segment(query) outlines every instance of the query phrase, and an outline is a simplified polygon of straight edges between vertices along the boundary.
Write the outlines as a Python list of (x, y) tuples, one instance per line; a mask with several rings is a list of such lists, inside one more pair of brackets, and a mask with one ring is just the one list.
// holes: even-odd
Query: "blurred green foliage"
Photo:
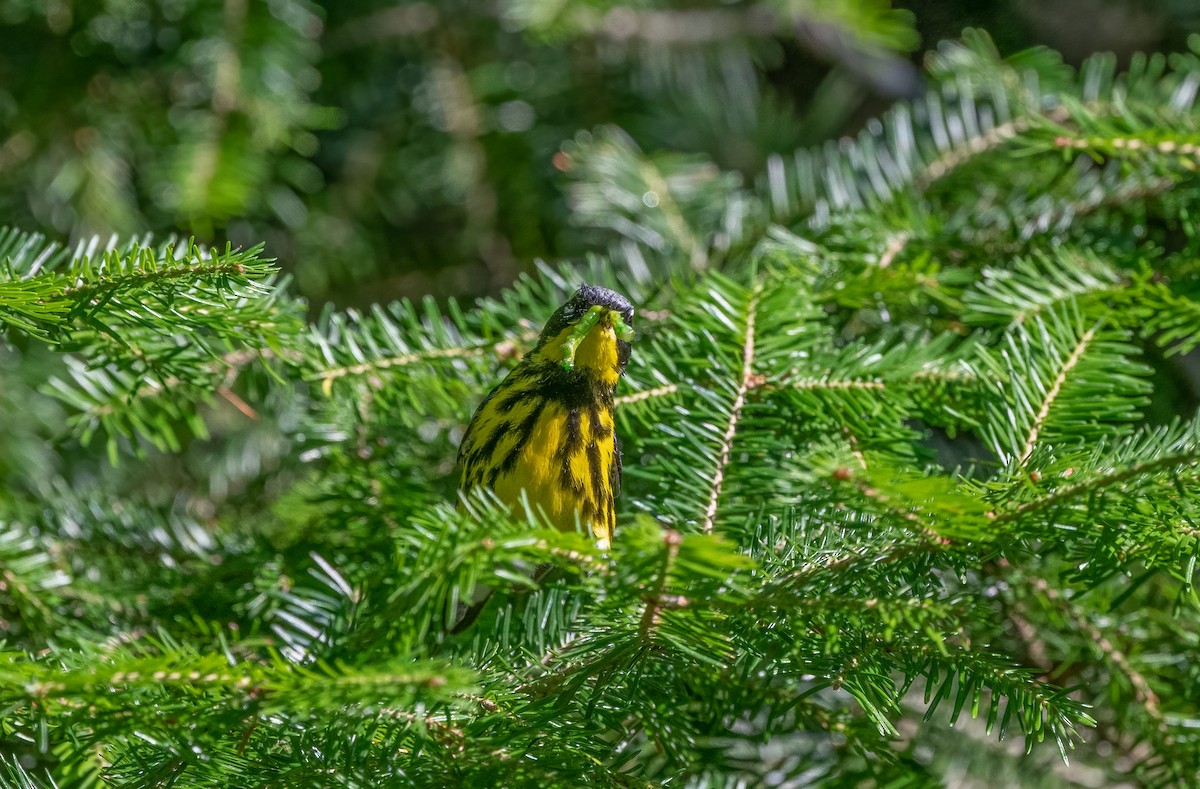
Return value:
[(1077, 0), (1054, 14), (1027, 2), (917, 2), (897, 11), (881, 0), (842, 2), (549, 2), (518, 0), (416, 2), (275, 0), (10, 0), (0, 5), (0, 215), (7, 224), (40, 228), (67, 239), (148, 232), (247, 246), (262, 242), (296, 277), (300, 291), (315, 302), (368, 303), (407, 295), (493, 292), (538, 258), (580, 256), (592, 239), (570, 224), (559, 147), (579, 130), (610, 122), (625, 129), (643, 150), (691, 151), (748, 176), (762, 171), (767, 157), (838, 136), (896, 97), (913, 95), (920, 85), (906, 54), (975, 23), (994, 30), (1003, 49), (1016, 49), (1056, 35), (1064, 19), (1087, 15), (1093, 45), (1130, 49), (1177, 45), (1197, 12), (1175, 0), (1140, 5)]
[[(371, 301), (420, 291), (473, 292), (501, 287), (536, 256), (577, 254), (585, 247), (567, 225), (554, 153), (578, 129), (615, 121), (651, 145), (706, 148), (715, 160), (753, 170), (769, 152), (792, 148), (806, 139), (784, 97), (763, 101), (761, 68), (782, 63), (785, 28), (796, 12), (784, 1), (762, 9), (714, 5), (712, 12), (605, 8), (587, 3), (479, 2), (408, 3), (223, 0), (105, 1), (13, 0), (0, 5), (0, 214), (8, 224), (38, 227), (69, 238), (150, 231), (248, 245), (263, 241), (297, 275), (301, 291), (316, 300)], [(916, 42), (908, 17), (873, 1), (831, 5), (834, 22), (852, 23), (872, 50), (911, 48)], [(658, 14), (658, 28), (686, 21), (669, 14), (717, 14), (748, 21), (743, 32), (714, 28), (706, 40), (658, 40), (638, 28)], [(726, 96), (707, 91), (714, 78)]]

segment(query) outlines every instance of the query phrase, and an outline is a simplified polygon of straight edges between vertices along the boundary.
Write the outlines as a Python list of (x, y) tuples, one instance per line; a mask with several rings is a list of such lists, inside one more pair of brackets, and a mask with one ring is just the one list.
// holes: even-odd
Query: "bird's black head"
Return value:
[(554, 315), (545, 327), (549, 331), (553, 325), (555, 334), (567, 325), (572, 325), (595, 305), (617, 312), (627, 324), (631, 325), (634, 311), (629, 301), (623, 296), (609, 289), (591, 285), (583, 285), (576, 292)]
[[(559, 342), (596, 306), (615, 313), (626, 326), (632, 329), (634, 309), (625, 297), (607, 288), (584, 284), (575, 294), (556, 311), (546, 324), (541, 334), (536, 351), (543, 350), (551, 354), (558, 353)], [(616, 362), (618, 375), (625, 370), (631, 351), (631, 342), (617, 337), (616, 342)], [(600, 320), (611, 326), (613, 321), (610, 316)]]

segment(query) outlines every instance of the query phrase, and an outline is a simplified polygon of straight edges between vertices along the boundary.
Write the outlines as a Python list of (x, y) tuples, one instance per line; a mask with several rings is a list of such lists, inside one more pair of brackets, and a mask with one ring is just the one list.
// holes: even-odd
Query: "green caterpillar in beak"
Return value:
[(625, 321), (620, 313), (599, 305), (593, 305), (577, 322), (570, 336), (563, 345), (563, 358), (561, 363), (564, 370), (572, 370), (574, 366), (575, 355), (579, 345), (600, 320), (605, 313), (609, 313), (609, 319), (615, 334), (618, 339), (629, 342), (634, 338), (634, 330)]

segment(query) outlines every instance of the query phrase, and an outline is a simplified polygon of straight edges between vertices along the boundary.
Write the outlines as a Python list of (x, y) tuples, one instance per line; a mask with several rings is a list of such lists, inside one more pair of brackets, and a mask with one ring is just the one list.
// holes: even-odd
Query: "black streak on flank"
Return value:
[(526, 364), (515, 369), (510, 375), (500, 386), (494, 394), (503, 396), (497, 402), (496, 407), (499, 412), (506, 413), (523, 400), (535, 394), (535, 387), (529, 385), (527, 380), (532, 376)]
[(516, 404), (529, 395), (527, 390), (518, 389), (506, 393), (504, 397), (497, 401), (496, 408), (499, 413), (507, 413), (511, 411)]
[(583, 441), (583, 433), (581, 427), (581, 411), (577, 409), (572, 409), (567, 412), (565, 436), (559, 449), (560, 471), (560, 479), (562, 484), (577, 494), (581, 493), (582, 481), (577, 479), (572, 472), (571, 459), (579, 449)]
[(546, 400), (539, 400), (517, 428), (518, 433), (517, 440), (513, 447), (507, 454), (502, 462), (491, 469), (486, 484), (490, 487), (494, 486), (500, 474), (506, 474), (512, 471), (522, 451), (526, 449), (531, 435), (546, 404)]
[(607, 490), (601, 505), (602, 520), (609, 526), (611, 538), (612, 532), (615, 528), (615, 512), (614, 503), (610, 494)]
[(601, 420), (601, 414), (600, 410), (594, 402), (589, 408), (589, 413), (590, 435), (599, 440), (608, 439), (612, 434), (612, 426)]
[[(458, 461), (460, 465), (465, 461), (472, 463), (477, 462), (480, 456), (479, 449), (476, 445), (477, 441), (476, 421), (485, 410), (489, 403), (496, 397), (506, 390), (508, 382), (507, 377), (487, 395), (475, 410), (459, 448)], [(488, 457), (494, 449), (494, 444), (487, 453)], [(496, 435), (500, 435), (502, 431), (497, 431)]]
[(591, 481), (594, 503), (598, 505), (604, 495), (606, 470), (602, 468), (599, 447), (595, 441), (589, 441), (587, 448), (588, 465)]
[(479, 463), (492, 457), (500, 443), (512, 428), (512, 424), (506, 420), (499, 423), (489, 436), (487, 440), (482, 446), (472, 446), (470, 461), (471, 465), (477, 467)]

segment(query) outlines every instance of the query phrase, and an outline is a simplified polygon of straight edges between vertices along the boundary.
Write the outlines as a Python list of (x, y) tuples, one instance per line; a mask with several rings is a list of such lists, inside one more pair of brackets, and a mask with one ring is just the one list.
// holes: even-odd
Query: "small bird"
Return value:
[(633, 308), (624, 296), (603, 287), (584, 285), (547, 321), (534, 348), (483, 401), (472, 418), (459, 448), (460, 490), (464, 493), (478, 487), (491, 489), (502, 502), (515, 506), (523, 490), (532, 508), (541, 510), (555, 528), (573, 530), (577, 521), (589, 527), (601, 548), (609, 547), (615, 526), (615, 500), (620, 492), (621, 455), (614, 427), (614, 391), (631, 353)]

